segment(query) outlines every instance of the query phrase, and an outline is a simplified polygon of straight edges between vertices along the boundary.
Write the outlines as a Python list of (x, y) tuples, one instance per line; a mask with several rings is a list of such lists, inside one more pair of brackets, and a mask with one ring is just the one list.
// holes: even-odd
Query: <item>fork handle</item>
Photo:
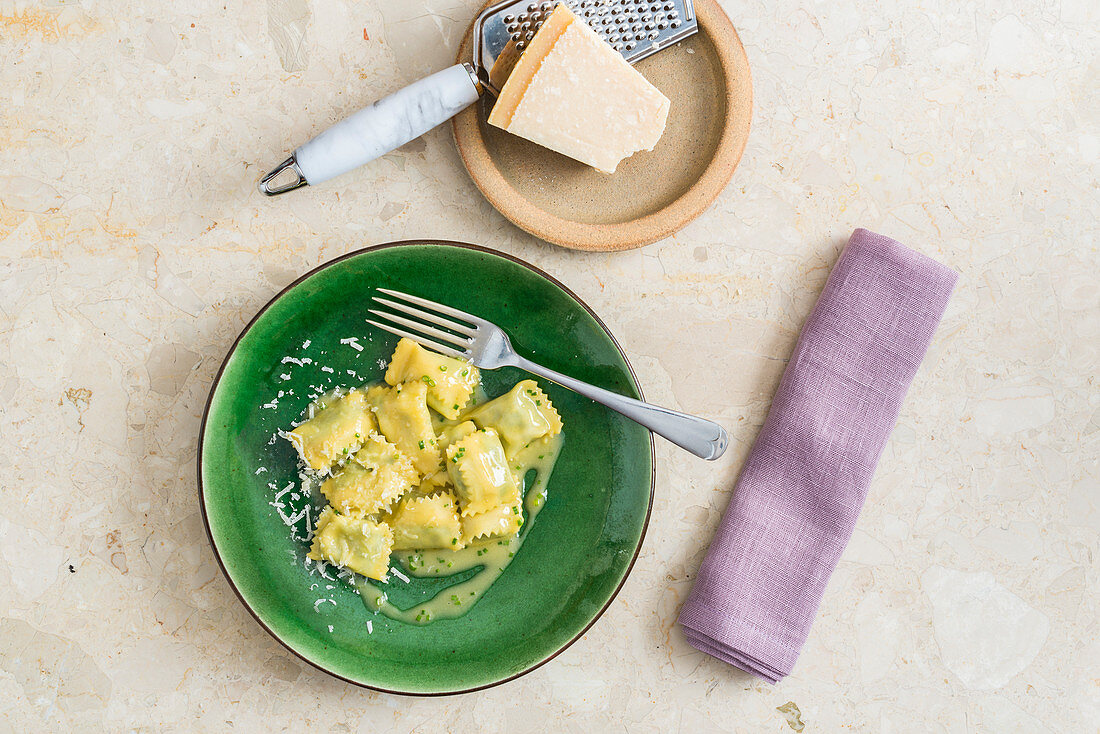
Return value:
[(516, 355), (515, 366), (559, 384), (608, 407), (631, 419), (675, 444), (706, 460), (718, 459), (725, 451), (728, 444), (728, 435), (723, 427), (709, 420), (650, 404), (603, 389), (549, 369)]

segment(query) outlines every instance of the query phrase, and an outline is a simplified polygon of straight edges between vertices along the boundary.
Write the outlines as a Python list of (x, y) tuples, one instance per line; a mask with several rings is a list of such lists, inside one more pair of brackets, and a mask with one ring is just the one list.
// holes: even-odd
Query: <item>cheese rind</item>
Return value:
[(561, 4), (541, 26), (533, 39), (514, 65), (488, 119), (491, 124), (506, 129), (534, 76), (560, 36), (576, 18), (565, 5)]
[(608, 173), (613, 173), (621, 160), (640, 150), (652, 150), (664, 132), (670, 101), (562, 3), (541, 27), (510, 76), (489, 118), (489, 123)]

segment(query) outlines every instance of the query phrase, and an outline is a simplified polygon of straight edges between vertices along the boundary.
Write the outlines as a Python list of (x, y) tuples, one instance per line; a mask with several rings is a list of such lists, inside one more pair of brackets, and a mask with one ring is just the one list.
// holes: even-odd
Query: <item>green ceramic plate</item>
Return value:
[[(388, 359), (397, 340), (364, 323), (370, 297), (376, 287), (388, 287), (431, 298), (492, 320), (509, 332), (518, 351), (551, 368), (623, 394), (640, 397), (638, 386), (624, 354), (599, 318), (562, 284), (527, 263), (475, 246), (433, 241), (384, 245), (357, 251), (317, 268), (277, 295), (248, 325), (231, 350), (214, 382), (201, 429), (198, 462), (200, 502), (214, 550), (232, 586), (262, 626), (294, 653), (323, 670), (353, 683), (390, 692), (425, 695), (470, 691), (512, 679), (544, 663), (577, 639), (606, 609), (627, 576), (641, 545), (653, 499), (653, 446), (648, 431), (597, 404), (541, 379), (565, 422), (565, 445), (548, 487), (548, 499), (511, 565), (466, 616), (412, 627), (367, 610), (350, 584), (340, 580), (329, 589), (303, 565), (308, 527), (321, 502), (283, 490), (297, 480), (295, 455), (289, 443), (272, 435), (299, 418), (316, 389), (380, 379), (379, 359)], [(527, 374), (509, 368), (483, 373), (488, 395), (501, 394)]]

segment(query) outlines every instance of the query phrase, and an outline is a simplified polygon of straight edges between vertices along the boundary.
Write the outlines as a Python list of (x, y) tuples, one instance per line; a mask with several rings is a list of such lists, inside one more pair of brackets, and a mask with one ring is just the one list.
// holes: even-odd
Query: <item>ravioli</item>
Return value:
[(462, 541), (467, 544), (480, 540), (513, 535), (517, 533), (524, 523), (524, 519), (520, 507), (520, 503), (511, 504), (502, 504), (484, 512), (462, 517), (461, 521), (463, 534)]
[(393, 550), (445, 549), (456, 550), (463, 547), (461, 526), (455, 496), (448, 491), (431, 496), (406, 498), (399, 503), (390, 520), (394, 537)]
[(421, 382), (401, 384), (391, 388), (377, 386), (368, 390), (367, 397), (372, 405), (381, 433), (403, 453), (410, 458), (419, 474), (423, 476), (433, 473), (441, 464), (440, 453), (436, 445), (436, 439), (426, 401), (427, 385)]
[[(323, 478), (319, 490), (328, 503), (317, 519), (307, 558), (323, 561), (387, 585), (391, 559), (394, 573), (406, 583), (416, 584), (412, 577), (445, 577), (480, 569), (410, 609), (400, 609), (388, 602), (386, 585), (356, 584), (370, 610), (413, 624), (457, 616), (472, 606), (509, 563), (525, 538), (524, 525), (545, 503), (547, 478), (562, 445), (562, 421), (546, 394), (533, 380), (523, 380), (502, 396), (479, 406), (473, 405), (481, 374), (471, 364), (432, 353), (409, 339), (400, 340), (382, 382), (323, 400), (316, 415), (284, 435), (299, 451), (304, 500), (310, 501), (312, 476)], [(535, 470), (531, 494), (524, 500), (524, 472)]]
[(358, 390), (353, 390), (345, 396), (332, 401), (312, 418), (298, 426), (285, 435), (295, 447), (309, 468), (316, 472), (326, 473), (335, 462), (343, 460), (360, 445), (368, 434), (377, 430), (376, 424), (363, 393)]
[(393, 541), (393, 531), (387, 524), (352, 518), (338, 514), (330, 505), (319, 515), (311, 549), (307, 557), (317, 561), (323, 560), (351, 570), (364, 576), (381, 581), (386, 581)]
[(478, 369), (468, 362), (431, 352), (410, 339), (400, 338), (385, 375), (385, 381), (392, 386), (412, 382), (422, 382), (427, 386), (426, 399), (427, 405), (448, 419), (455, 419), (470, 400), (480, 379)]
[(445, 454), (447, 448), (453, 443), (473, 433), (477, 430), (477, 426), (471, 421), (464, 421), (454, 425), (443, 426), (438, 432), (437, 446)]
[(321, 492), (342, 515), (361, 518), (384, 509), (418, 482), (418, 475), (410, 459), (398, 451), (396, 447), (377, 435), (369, 436), (362, 448), (354, 454), (340, 471), (325, 481), (321, 487)]
[(447, 468), (456, 492), (463, 516), (481, 513), (503, 504), (516, 504), (520, 498), (520, 486), (510, 467), (498, 434), (493, 429), (483, 429), (469, 435), (448, 447), (447, 454)]
[(468, 412), (465, 417), (480, 427), (493, 429), (498, 433), (509, 457), (513, 456), (530, 442), (540, 437), (557, 435), (562, 429), (561, 418), (544, 392), (533, 380), (525, 380), (518, 383), (507, 393)]

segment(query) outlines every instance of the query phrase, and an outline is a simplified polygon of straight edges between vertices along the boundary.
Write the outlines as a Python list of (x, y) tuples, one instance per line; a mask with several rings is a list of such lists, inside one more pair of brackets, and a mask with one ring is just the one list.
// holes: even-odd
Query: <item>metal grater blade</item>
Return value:
[[(692, 0), (561, 0), (577, 15), (632, 64), (696, 33), (698, 29)], [(474, 21), (474, 64), (484, 85), (494, 94), (498, 93), (518, 57), (559, 3), (555, 1), (508, 0), (488, 8)]]

